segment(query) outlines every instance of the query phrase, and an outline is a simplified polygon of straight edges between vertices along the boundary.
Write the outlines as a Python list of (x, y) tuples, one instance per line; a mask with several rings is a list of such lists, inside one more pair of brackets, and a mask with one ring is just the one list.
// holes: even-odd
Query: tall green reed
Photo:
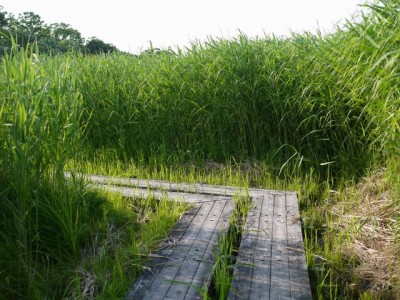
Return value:
[(80, 72), (79, 88), (83, 95), (88, 129), (87, 141), (92, 153), (109, 149), (115, 150), (121, 159), (132, 158), (149, 162), (151, 157), (169, 160), (214, 159), (220, 161), (248, 158), (267, 160), (283, 175), (313, 170), (324, 178), (361, 175), (372, 165), (375, 158), (395, 151), (399, 135), (398, 71), (397, 28), (398, 19), (395, 1), (384, 1), (380, 10), (376, 5), (357, 22), (348, 21), (344, 27), (329, 35), (295, 34), (288, 38), (268, 37), (250, 40), (245, 34), (231, 40), (209, 38), (207, 42), (194, 44), (184, 52), (173, 53), (166, 51), (156, 55), (146, 54), (133, 57), (122, 55), (106, 55), (99, 57), (82, 57), (75, 63)]
[(46, 265), (46, 261), (56, 260), (64, 255), (76, 255), (79, 251), (75, 235), (83, 228), (75, 228), (80, 225), (79, 211), (82, 205), (78, 201), (82, 196), (82, 186), (68, 184), (64, 181), (63, 168), (68, 159), (74, 156), (80, 136), (81, 100), (67, 57), (60, 66), (47, 73), (42, 64), (41, 57), (33, 52), (33, 48), (17, 49), (15, 45), (11, 54), (5, 54), (0, 67), (0, 100), (1, 104), (0, 117), (0, 148), (1, 152), (0, 163), (1, 171), (0, 180), (1, 188), (0, 215), (1, 269), (6, 271), (0, 273), (1, 287), (6, 291), (3, 295), (11, 295), (19, 297), (40, 298), (40, 289), (36, 284), (45, 281), (39, 267)]

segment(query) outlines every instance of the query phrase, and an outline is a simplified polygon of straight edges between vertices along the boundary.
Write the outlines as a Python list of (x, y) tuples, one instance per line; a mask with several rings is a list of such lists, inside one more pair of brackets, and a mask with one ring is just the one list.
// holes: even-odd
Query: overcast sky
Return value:
[(207, 36), (220, 37), (228, 37), (236, 36), (239, 30), (251, 37), (258, 36), (264, 36), (264, 32), (280, 36), (289, 34), (290, 30), (297, 32), (306, 31), (314, 31), (318, 27), (324, 32), (330, 32), (336, 23), (352, 16), (360, 8), (356, 5), (363, 4), (366, 0), (167, 0), (116, 0), (110, 1), (98, 0), (1, 0), (0, 4), (7, 11), (17, 16), (21, 12), (32, 11), (40, 15), (46, 23), (67, 23), (80, 32), (86, 38), (94, 36), (115, 45), (121, 50), (135, 52), (148, 48), (150, 40), (154, 47), (165, 48), (171, 46), (186, 46), (190, 40), (204, 40)]

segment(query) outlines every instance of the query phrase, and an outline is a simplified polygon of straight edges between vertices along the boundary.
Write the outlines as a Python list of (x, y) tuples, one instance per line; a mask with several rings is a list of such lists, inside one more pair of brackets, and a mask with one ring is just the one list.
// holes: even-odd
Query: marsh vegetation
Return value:
[(119, 54), (89, 56), (76, 53), (54, 56), (39, 55), (33, 48), (15, 49), (1, 59), (0, 67), (0, 297), (37, 299), (50, 298), (121, 298), (145, 265), (146, 256), (166, 234), (186, 207), (176, 203), (146, 199), (131, 200), (90, 190), (81, 178), (65, 179), (64, 171), (70, 171), (145, 178), (294, 190), (299, 193), (307, 260), (315, 298), (400, 298), (399, 250), (400, 160), (400, 3), (396, 0), (382, 0), (368, 6), (369, 10), (356, 21), (351, 20), (330, 35), (294, 34), (288, 38), (268, 37), (250, 40), (244, 34), (232, 40), (210, 39), (177, 53), (169, 51), (135, 57)]

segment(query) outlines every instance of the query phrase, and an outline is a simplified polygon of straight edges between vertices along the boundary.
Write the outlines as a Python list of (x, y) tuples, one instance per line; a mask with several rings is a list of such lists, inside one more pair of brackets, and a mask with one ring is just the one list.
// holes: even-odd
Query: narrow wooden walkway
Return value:
[[(126, 295), (126, 299), (202, 299), (201, 290), (207, 290), (213, 265), (218, 236), (227, 231), (229, 226), (229, 219), (234, 210), (233, 196), (240, 194), (244, 195), (244, 191), (234, 187), (216, 186), (201, 184), (189, 184), (125, 178), (113, 178), (105, 176), (85, 175), (93, 187), (106, 188), (110, 191), (120, 193), (128, 197), (145, 197), (149, 195), (159, 198), (166, 196), (172, 200), (191, 202), (194, 208), (184, 215), (174, 228), (170, 236), (155, 254), (146, 269)], [(306, 264), (299, 211), (296, 193), (258, 189), (248, 189), (248, 193), (252, 202), (252, 207), (247, 216), (235, 266), (231, 288), (228, 299), (312, 299), (308, 274)]]
[(223, 231), (228, 229), (229, 218), (232, 213), (234, 208), (233, 201), (228, 200), (200, 203), (188, 214), (185, 214), (183, 218), (174, 229), (171, 237), (162, 250), (157, 253), (159, 257), (151, 262), (150, 269), (141, 275), (127, 295), (126, 299), (202, 299), (199, 289), (205, 289), (214, 263), (214, 255), (213, 251), (217, 242), (217, 238)]
[(288, 193), (281, 195), (266, 192), (265, 196), (253, 198), (254, 206), (247, 215), (245, 228), (243, 233), (236, 263), (230, 293), (227, 299), (311, 299), (311, 294), (308, 274), (306, 265), (299, 213), (296, 194)]

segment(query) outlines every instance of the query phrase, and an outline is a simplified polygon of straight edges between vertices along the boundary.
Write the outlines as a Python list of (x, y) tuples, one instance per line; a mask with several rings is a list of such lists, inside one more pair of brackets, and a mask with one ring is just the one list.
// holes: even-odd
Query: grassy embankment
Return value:
[(399, 255), (399, 207), (400, 81), (399, 71), (400, 6), (397, 0), (379, 1), (358, 23), (350, 22), (330, 36), (294, 35), (288, 39), (269, 37), (253, 41), (242, 35), (234, 40), (210, 40), (203, 44), (195, 44), (184, 53), (165, 52), (137, 57), (118, 55), (85, 57), (77, 55), (50, 57), (34, 56), (29, 49), (5, 57), (1, 63), (0, 120), (0, 283), (1, 295), (8, 298), (121, 297), (142, 267), (142, 258), (164, 235), (185, 208), (163, 201), (159, 204), (151, 199), (133, 201), (88, 191), (79, 179), (65, 182), (63, 171), (67, 168), (87, 172), (145, 177), (295, 190), (299, 192), (308, 262), (315, 295), (321, 298), (396, 297), (400, 294)]

